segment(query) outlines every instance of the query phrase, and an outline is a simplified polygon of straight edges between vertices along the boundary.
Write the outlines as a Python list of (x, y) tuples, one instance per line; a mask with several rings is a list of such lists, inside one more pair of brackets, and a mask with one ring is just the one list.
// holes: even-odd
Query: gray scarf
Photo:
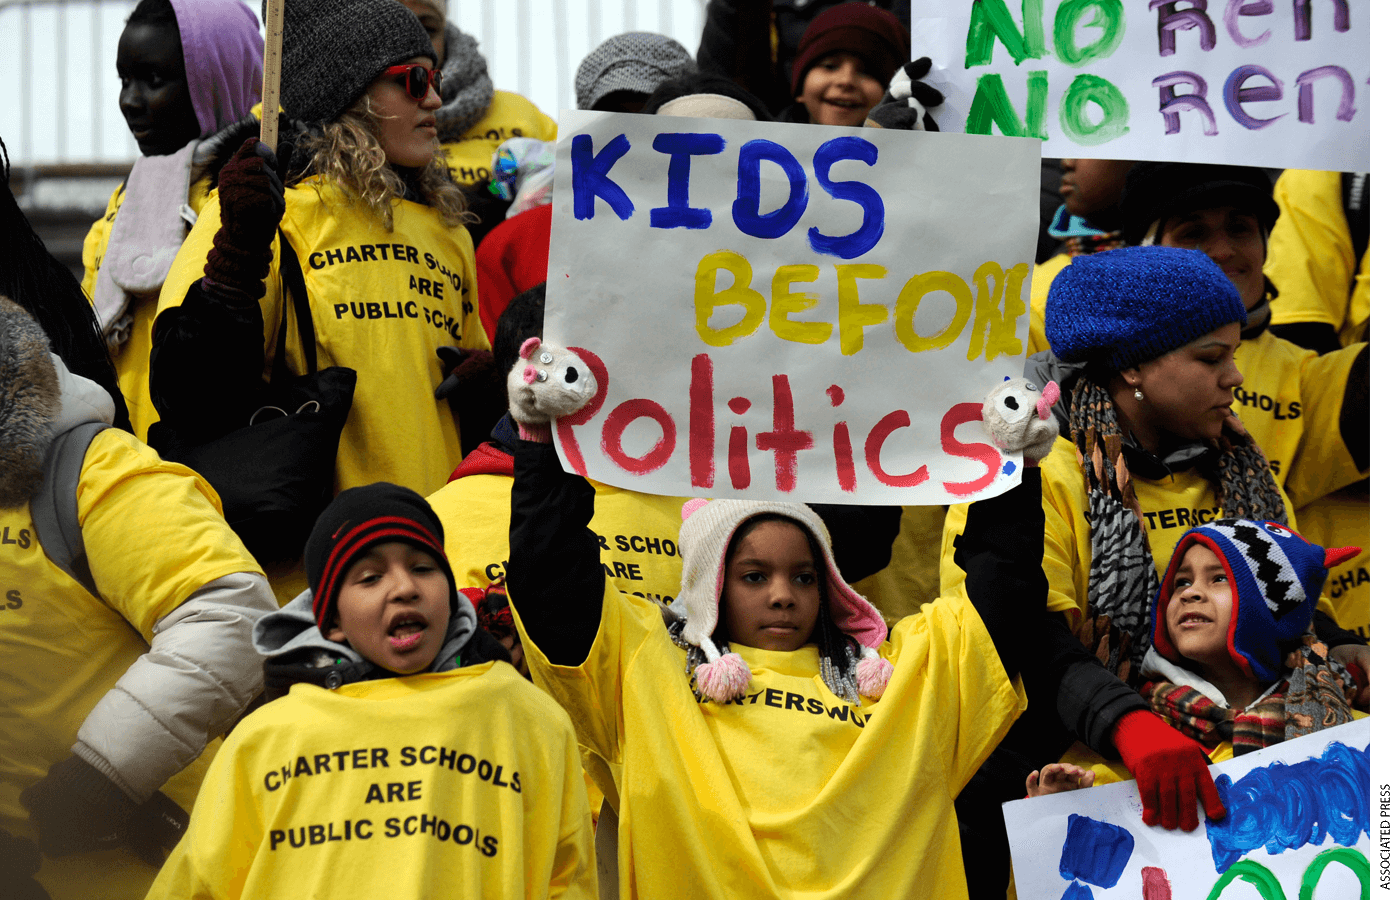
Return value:
[(443, 106), (435, 114), (440, 142), (444, 144), (455, 142), (484, 117), (492, 102), (494, 90), (485, 59), (479, 52), (477, 40), (449, 22), (446, 26), (442, 90)]

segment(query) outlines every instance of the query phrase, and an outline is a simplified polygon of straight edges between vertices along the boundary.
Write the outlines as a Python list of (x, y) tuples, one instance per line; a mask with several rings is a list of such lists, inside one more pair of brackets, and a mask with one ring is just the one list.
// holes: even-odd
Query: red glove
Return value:
[(273, 255), (272, 246), (285, 206), (282, 183), (276, 172), (276, 158), (271, 148), (249, 137), (220, 171), (218, 182), (221, 224), (206, 260), (205, 275), (209, 281), (238, 291), (250, 297), (261, 297)]
[(1208, 760), (1199, 745), (1168, 725), (1149, 710), (1136, 710), (1123, 716), (1114, 726), (1111, 738), (1125, 764), (1137, 781), (1143, 806), (1143, 822), (1150, 826), (1160, 824), (1165, 828), (1192, 831), (1198, 826), (1197, 799), (1203, 804), (1208, 818), (1217, 820), (1225, 816), (1226, 812), (1208, 770)]

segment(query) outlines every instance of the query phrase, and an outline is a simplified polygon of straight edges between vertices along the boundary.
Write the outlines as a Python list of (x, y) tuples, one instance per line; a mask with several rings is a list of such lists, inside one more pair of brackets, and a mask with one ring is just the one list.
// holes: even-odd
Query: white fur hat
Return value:
[(877, 652), (887, 637), (888, 629), (877, 609), (848, 585), (834, 563), (828, 530), (813, 510), (805, 504), (767, 501), (693, 499), (683, 506), (679, 543), (683, 564), (680, 593), (669, 609), (685, 620), (679, 639), (703, 651), (707, 662), (696, 667), (696, 682), (702, 694), (721, 702), (736, 698), (746, 690), (751, 674), (741, 657), (732, 653), (721, 654), (711, 639), (719, 620), (719, 602), (723, 591), (725, 557), (734, 534), (744, 522), (762, 514), (775, 514), (797, 522), (816, 538), (824, 559), (829, 612), (836, 627), (861, 646), (856, 675), (859, 693), (876, 699), (882, 694), (892, 668)]

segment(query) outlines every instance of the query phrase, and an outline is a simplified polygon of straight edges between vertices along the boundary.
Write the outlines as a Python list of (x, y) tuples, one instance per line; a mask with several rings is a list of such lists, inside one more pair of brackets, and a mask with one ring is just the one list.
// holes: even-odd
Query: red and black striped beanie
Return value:
[(316, 521), (305, 547), (304, 562), (318, 627), (324, 632), (330, 625), (340, 585), (353, 562), (377, 544), (397, 541), (420, 548), (434, 557), (447, 577), (453, 615), (457, 609), (457, 591), (454, 577), (443, 548), (444, 533), (440, 520), (426, 501), (412, 490), (385, 482), (347, 489), (336, 496)]

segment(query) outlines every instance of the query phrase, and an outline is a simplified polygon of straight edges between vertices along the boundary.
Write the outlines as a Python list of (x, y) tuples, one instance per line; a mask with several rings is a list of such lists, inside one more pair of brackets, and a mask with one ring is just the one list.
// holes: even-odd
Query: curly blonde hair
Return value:
[[(367, 93), (317, 134), (304, 138), (303, 145), (311, 157), (302, 177), (317, 173), (335, 184), (347, 198), (367, 204), (379, 216), (388, 232), (394, 231), (393, 201), (408, 194), (409, 186), (389, 162), (380, 140), (379, 118)], [(440, 147), (430, 164), (419, 170), (414, 188), (424, 204), (434, 208), (448, 227), (476, 222), (478, 218), (470, 212), (465, 195), (451, 179)]]

